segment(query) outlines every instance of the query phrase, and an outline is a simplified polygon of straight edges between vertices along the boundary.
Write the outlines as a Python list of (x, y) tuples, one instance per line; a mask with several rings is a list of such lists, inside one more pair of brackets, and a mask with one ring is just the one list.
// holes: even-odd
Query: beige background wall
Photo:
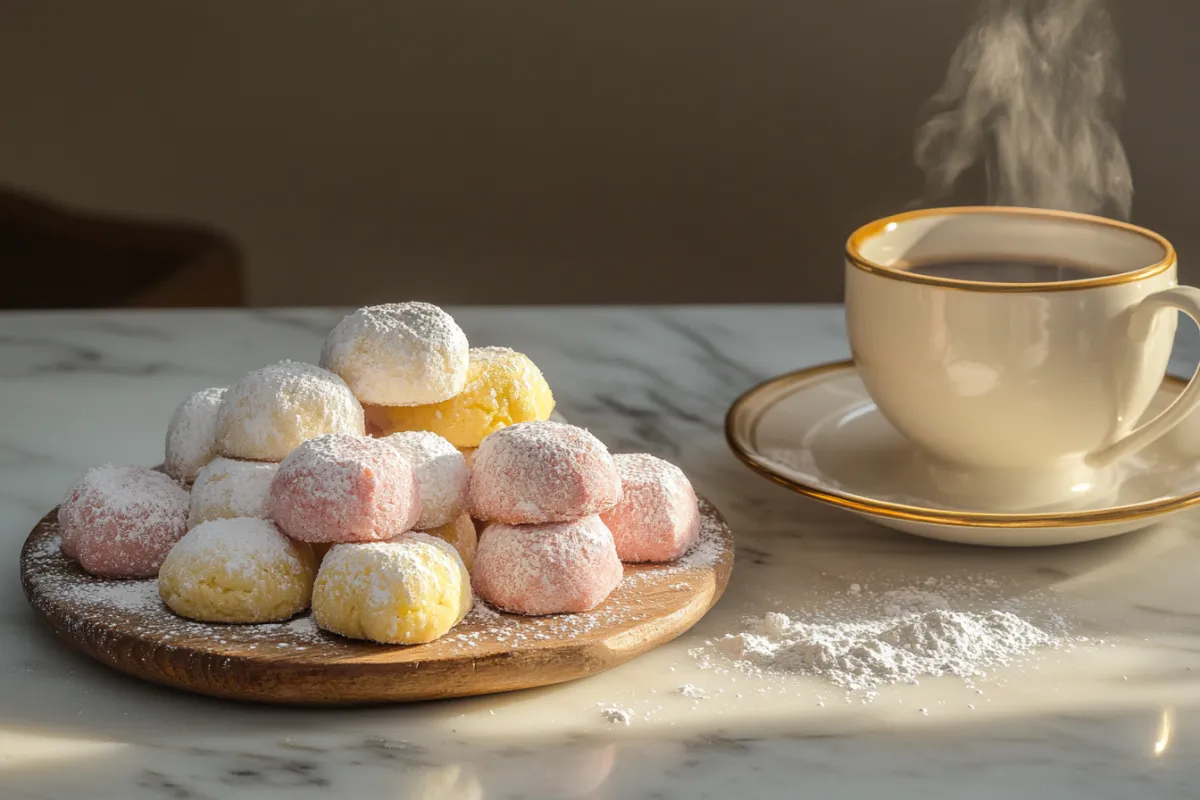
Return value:
[[(856, 223), (900, 208), (921, 189), (911, 163), (911, 135), (921, 102), (933, 92), (974, 5), (973, 0), (637, 0), (443, 3), (303, 0), (188, 2), (173, 0), (43, 0), (4, 4), (0, 25), (0, 179), (89, 205), (210, 221), (237, 236), (248, 253), (250, 300), (260, 303), (348, 303), (416, 297), (442, 302), (767, 300), (838, 299), (841, 242)], [(1200, 47), (1200, 4), (1184, 0), (1125, 0), (1117, 4), (1129, 98), (1124, 127), (1136, 185), (1135, 218), (1176, 239), (1184, 258), (1200, 256)]]

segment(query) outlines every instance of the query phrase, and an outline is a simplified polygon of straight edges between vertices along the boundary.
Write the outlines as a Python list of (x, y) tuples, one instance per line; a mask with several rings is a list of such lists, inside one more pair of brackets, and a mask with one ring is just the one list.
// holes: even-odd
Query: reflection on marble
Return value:
[[(0, 555), (10, 579), (0, 589), (0, 798), (231, 798), (252, 797), (507, 798), (798, 797), (1185, 797), (1200, 795), (1200, 591), (1200, 517), (1191, 512), (1143, 533), (1072, 547), (1010, 552), (958, 547), (908, 538), (805, 500), (750, 474), (724, 449), (722, 415), (735, 395), (770, 374), (847, 356), (839, 308), (467, 309), (456, 313), (473, 342), (509, 345), (528, 352), (548, 375), (565, 416), (592, 429), (618, 450), (648, 450), (678, 461), (728, 516), (738, 537), (739, 561), (726, 598), (696, 629), (670, 645), (592, 679), (540, 690), (425, 705), (339, 710), (269, 708), (194, 697), (129, 680), (67, 649), (35, 622), (15, 579), (18, 547), (29, 529), (85, 467), (105, 461), (152, 463), (160, 458), (166, 417), (185, 392), (235, 380), (243, 372), (283, 358), (315, 360), (323, 332), (340, 317), (335, 310), (0, 315)], [(926, 576), (995, 577), (1012, 595), (1050, 594), (1079, 633), (1104, 640), (997, 670), (973, 690), (953, 678), (885, 688), (868, 704), (812, 679), (766, 680), (701, 670), (687, 649), (735, 627), (740, 616), (773, 608), (802, 609), (857, 582), (901, 583)], [(1192, 332), (1185, 331), (1172, 369), (1188, 370), (1200, 349)], [(629, 710), (631, 725), (611, 725), (600, 712), (607, 706)], [(675, 693), (686, 682), (710, 695), (700, 700)]]

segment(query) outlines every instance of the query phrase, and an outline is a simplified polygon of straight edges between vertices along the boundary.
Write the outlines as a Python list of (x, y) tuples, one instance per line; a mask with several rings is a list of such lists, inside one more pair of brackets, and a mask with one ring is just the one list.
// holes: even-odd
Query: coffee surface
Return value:
[(977, 259), (932, 262), (912, 265), (907, 269), (910, 273), (948, 279), (998, 283), (1049, 283), (1093, 279), (1110, 273), (1103, 270), (1075, 264), (1047, 261), (1030, 261)]

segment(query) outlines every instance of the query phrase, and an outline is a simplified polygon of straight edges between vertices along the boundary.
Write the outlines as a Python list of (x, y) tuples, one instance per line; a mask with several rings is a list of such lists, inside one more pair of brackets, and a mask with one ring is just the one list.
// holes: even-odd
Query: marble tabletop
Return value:
[[(795, 798), (1200, 797), (1200, 667), (1200, 516), (1190, 512), (1142, 533), (1066, 548), (1014, 551), (972, 549), (905, 537), (787, 492), (742, 468), (722, 444), (722, 416), (734, 396), (769, 375), (848, 355), (839, 307), (454, 309), (473, 343), (505, 344), (527, 352), (545, 370), (566, 417), (593, 430), (616, 450), (646, 450), (675, 460), (727, 515), (737, 536), (739, 559), (726, 597), (697, 627), (676, 642), (596, 677), (547, 689), (421, 705), (332, 710), (262, 707), (191, 696), (128, 679), (68, 649), (38, 623), (21, 595), (16, 562), (22, 539), (84, 468), (107, 461), (152, 464), (160, 460), (165, 422), (181, 396), (282, 358), (314, 361), (324, 332), (341, 316), (337, 310), (0, 314), (0, 567), (8, 579), (0, 588), (0, 798), (196, 799), (257, 797), (488, 798)], [(1103, 640), (994, 670), (971, 689), (956, 677), (882, 688), (868, 703), (810, 677), (769, 684), (700, 667), (688, 650), (735, 627), (745, 614), (800, 608), (861, 580), (914, 580), (968, 573), (997, 578), (1013, 593), (1047, 592), (1071, 608), (1072, 623)], [(1174, 369), (1189, 370), (1200, 350), (1191, 334), (1182, 337)], [(611, 705), (632, 711), (629, 725), (613, 724), (600, 712)], [(698, 686), (708, 699), (680, 696), (683, 684)]]

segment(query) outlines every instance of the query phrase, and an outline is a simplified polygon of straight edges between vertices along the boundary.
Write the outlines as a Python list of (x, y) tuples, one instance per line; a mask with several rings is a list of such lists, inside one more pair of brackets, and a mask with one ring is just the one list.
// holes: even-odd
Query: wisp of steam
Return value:
[(916, 135), (915, 161), (926, 177), (926, 201), (946, 196), (966, 170), (981, 162), (986, 176), (990, 203), (1079, 211), (1129, 219), (1133, 190), (1129, 165), (1113, 122), (1124, 95), (1117, 62), (1118, 41), (1105, 0), (985, 0), (972, 27), (953, 55), (944, 83), (933, 99)]

